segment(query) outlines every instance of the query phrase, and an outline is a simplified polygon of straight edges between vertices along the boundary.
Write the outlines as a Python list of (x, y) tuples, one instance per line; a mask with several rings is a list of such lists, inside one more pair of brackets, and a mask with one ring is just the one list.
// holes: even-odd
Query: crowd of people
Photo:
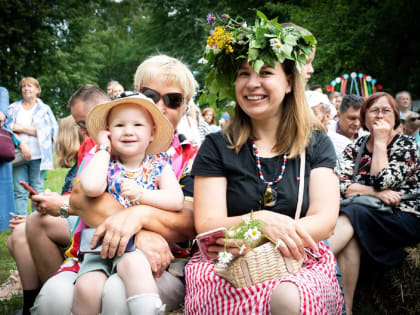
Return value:
[[(193, 100), (198, 84), (189, 68), (177, 59), (164, 55), (152, 56), (140, 63), (134, 74), (134, 92), (126, 91), (118, 81), (109, 82), (106, 92), (88, 83), (74, 92), (67, 104), (71, 114), (57, 123), (51, 108), (40, 100), (41, 88), (36, 78), (24, 77), (18, 85), (23, 99), (9, 105), (8, 90), (0, 87), (0, 126), (12, 135), (15, 147), (23, 155), (23, 163), (0, 162), (1, 228), (13, 230), (8, 242), (8, 250), (16, 262), (23, 291), (23, 314), (160, 314), (184, 306), (185, 314), (333, 314), (352, 313), (354, 296), (362, 258), (386, 266), (397, 266), (405, 257), (404, 247), (419, 243), (420, 118), (419, 114), (410, 110), (411, 98), (407, 91), (398, 92), (395, 98), (382, 91), (365, 98), (337, 93), (323, 94), (321, 86), (306, 87), (312, 75), (317, 42), (310, 32), (294, 24), (270, 24), (263, 48), (250, 47), (246, 37), (256, 35), (240, 22), (234, 30), (241, 40), (228, 43), (222, 53), (207, 45), (205, 58), (214, 71), (206, 80), (210, 86), (222, 86), (236, 99), (233, 113), (217, 111), (210, 107), (200, 110)], [(203, 256), (193, 241), (196, 235), (222, 227), (229, 229), (250, 217), (261, 222), (261, 232), (266, 239), (273, 241), (282, 255), (304, 261), (300, 271), (239, 289), (215, 273), (214, 262), (223, 251), (235, 258), (251, 250), (228, 235), (216, 239)], [(61, 193), (44, 190), (45, 171), (54, 169), (53, 154), (58, 158), (55, 166), (69, 168)], [(381, 212), (356, 202), (340, 208), (340, 199), (371, 195), (390, 208), (389, 212)], [(37, 191), (38, 195), (29, 195), (33, 211), (28, 215), (28, 193), (18, 182), (25, 181)], [(275, 42), (276, 37), (293, 44), (289, 55)], [(259, 15), (257, 24), (263, 26), (270, 21)]]

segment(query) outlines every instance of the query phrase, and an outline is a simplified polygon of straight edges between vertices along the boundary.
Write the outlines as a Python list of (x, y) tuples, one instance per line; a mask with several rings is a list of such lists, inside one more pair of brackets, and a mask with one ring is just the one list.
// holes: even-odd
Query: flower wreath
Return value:
[(293, 24), (284, 26), (277, 22), (277, 18), (270, 20), (261, 12), (257, 10), (257, 18), (254, 26), (248, 26), (246, 22), (239, 18), (234, 19), (225, 13), (219, 16), (209, 13), (206, 21), (214, 27), (207, 39), (205, 53), (198, 63), (207, 64), (211, 67), (205, 78), (205, 83), (209, 91), (207, 97), (214, 100), (228, 98), (235, 100), (234, 84), (237, 72), (241, 64), (245, 59), (258, 74), (261, 68), (266, 63), (274, 68), (276, 60), (282, 63), (287, 59), (295, 62), (296, 67), (299, 72), (314, 48), (316, 43), (315, 37), (308, 31)]

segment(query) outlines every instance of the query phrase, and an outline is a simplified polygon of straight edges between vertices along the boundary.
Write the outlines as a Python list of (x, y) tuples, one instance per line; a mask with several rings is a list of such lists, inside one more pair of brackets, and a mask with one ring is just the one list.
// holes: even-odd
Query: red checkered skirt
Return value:
[(336, 261), (334, 255), (325, 243), (321, 242), (318, 244), (320, 260), (317, 262), (314, 258), (307, 257), (304, 262), (301, 271), (294, 275), (288, 275), (253, 286), (246, 288), (236, 288), (225, 280), (214, 274), (214, 263), (205, 261), (198, 252), (194, 255), (185, 268), (186, 284), (185, 313), (193, 315), (202, 314), (270, 314), (270, 298), (272, 291), (278, 284), (286, 281), (294, 283), (299, 288), (301, 305), (301, 314), (342, 314), (343, 299), (336, 276)]

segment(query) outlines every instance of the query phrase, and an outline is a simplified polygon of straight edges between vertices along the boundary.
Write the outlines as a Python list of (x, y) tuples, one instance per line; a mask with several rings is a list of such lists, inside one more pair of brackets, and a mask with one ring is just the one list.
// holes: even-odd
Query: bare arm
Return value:
[(13, 132), (18, 133), (23, 133), (27, 134), (31, 136), (37, 136), (37, 131), (35, 127), (33, 126), (25, 126), (19, 125), (15, 123), (13, 123), (12, 126)]
[(91, 197), (97, 197), (104, 193), (106, 189), (107, 183), (107, 179), (108, 169), (110, 158), (110, 153), (104, 150), (99, 150), (101, 151), (96, 152), (87, 166), (82, 170), (80, 177), (80, 185), (81, 189), (86, 196)]
[(339, 179), (332, 169), (323, 167), (320, 167), (312, 170), (310, 174), (309, 187), (309, 208), (306, 216), (298, 220), (299, 224), (310, 234), (313, 239), (317, 242), (327, 239), (332, 235), (338, 218), (340, 198), (339, 183)]
[(143, 205), (134, 206), (126, 209), (109, 193), (105, 193), (99, 197), (95, 198), (86, 197), (80, 189), (80, 185), (76, 183), (73, 188), (70, 199), (70, 214), (80, 216), (87, 225), (92, 226), (97, 226), (105, 222), (106, 219), (123, 211), (132, 213), (133, 218), (139, 226), (139, 231), (142, 227), (162, 235), (167, 241), (172, 242), (184, 241), (195, 237), (195, 231), (193, 225), (192, 201), (183, 200), (183, 209), (179, 212), (170, 212), (156, 208), (151, 206)]

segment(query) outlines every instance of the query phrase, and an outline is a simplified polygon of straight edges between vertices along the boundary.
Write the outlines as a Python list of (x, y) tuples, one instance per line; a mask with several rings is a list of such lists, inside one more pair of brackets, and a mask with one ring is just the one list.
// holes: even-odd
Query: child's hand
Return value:
[(121, 195), (126, 198), (127, 198), (131, 201), (136, 201), (140, 199), (143, 191), (141, 186), (137, 184), (138, 183), (134, 180), (130, 179), (124, 179), (121, 183), (120, 188), (121, 186)]
[(109, 146), (111, 145), (110, 136), (110, 132), (107, 130), (100, 130), (98, 133), (98, 144)]

